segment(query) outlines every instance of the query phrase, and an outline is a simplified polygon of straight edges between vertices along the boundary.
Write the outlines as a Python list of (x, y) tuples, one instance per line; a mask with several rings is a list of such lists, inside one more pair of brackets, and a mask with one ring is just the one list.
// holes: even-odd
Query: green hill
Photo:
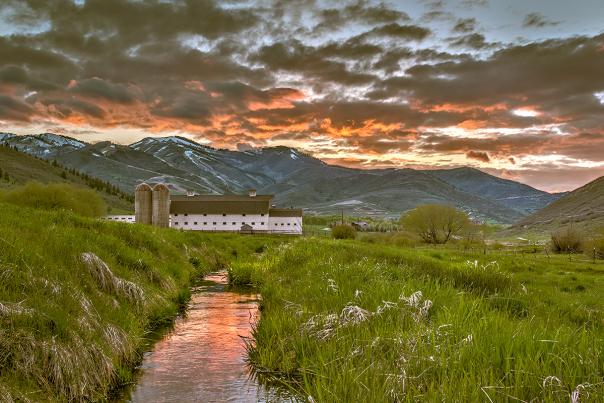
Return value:
[(269, 242), (278, 242), (278, 238), (244, 237), (216, 234), (212, 236), (147, 226), (108, 222), (79, 216), (64, 210), (50, 212), (0, 203), (0, 402), (66, 401), (105, 401), (110, 390), (132, 380), (132, 370), (138, 362), (150, 331), (171, 321), (188, 297), (191, 281), (206, 272), (223, 268), (229, 259), (244, 259)]
[(2, 174), (0, 180), (0, 188), (8, 188), (26, 183), (30, 181), (37, 181), (43, 183), (68, 183), (97, 190), (106, 203), (111, 214), (131, 214), (133, 210), (132, 197), (109, 184), (87, 175), (79, 173), (71, 169), (61, 167), (48, 161), (34, 157), (28, 154), (0, 145), (0, 167)]
[(532, 215), (526, 218), (513, 227), (512, 230), (520, 231), (549, 232), (563, 226), (572, 224), (581, 230), (590, 231), (604, 227), (604, 177), (600, 177), (584, 186), (571, 192)]

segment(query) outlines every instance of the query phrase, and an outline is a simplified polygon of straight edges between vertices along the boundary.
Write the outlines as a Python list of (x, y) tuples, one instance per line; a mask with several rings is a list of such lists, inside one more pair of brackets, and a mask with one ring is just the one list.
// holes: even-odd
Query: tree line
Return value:
[[(67, 181), (69, 174), (79, 178), (90, 188), (115, 196), (133, 203), (134, 201), (134, 196), (123, 191), (120, 188), (109, 182), (95, 177), (74, 168), (70, 168), (65, 166), (55, 159), (51, 161), (31, 154), (26, 154), (32, 157), (49, 164), (54, 167), (62, 169), (60, 176)], [(7, 171), (0, 168), (0, 179), (9, 182), (12, 178)], [(9, 145), (5, 143), (0, 143), (0, 146), (8, 148), (18, 152), (23, 153), (18, 147)]]

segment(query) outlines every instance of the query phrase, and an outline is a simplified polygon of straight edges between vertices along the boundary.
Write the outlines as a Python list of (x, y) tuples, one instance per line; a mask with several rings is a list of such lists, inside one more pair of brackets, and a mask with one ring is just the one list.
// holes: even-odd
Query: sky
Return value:
[(330, 163), (361, 168), (389, 167), (428, 168), (471, 166), (548, 191), (572, 190), (604, 174), (604, 2), (600, 0), (419, 0), (380, 1), (364, 0), (331, 1), (309, 0), (172, 0), (0, 0), (0, 131), (22, 134), (53, 132), (92, 142), (104, 140), (127, 144), (149, 136), (181, 135), (215, 147), (243, 150), (276, 145), (294, 146)]

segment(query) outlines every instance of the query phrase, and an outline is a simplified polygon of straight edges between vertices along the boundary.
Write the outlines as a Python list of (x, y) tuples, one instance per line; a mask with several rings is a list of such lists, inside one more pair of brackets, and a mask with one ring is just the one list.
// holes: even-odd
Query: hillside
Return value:
[(347, 168), (331, 165), (298, 150), (286, 147), (271, 147), (240, 152), (209, 147), (178, 136), (146, 138), (128, 146), (103, 142), (91, 144), (49, 133), (29, 136), (1, 135), (0, 140), (22, 151), (47, 159), (55, 159), (65, 166), (71, 167), (112, 183), (129, 194), (140, 181), (171, 183), (174, 192), (195, 191), (199, 193), (241, 193), (252, 187), (263, 193), (276, 194), (275, 202), (280, 205), (302, 207), (311, 213), (332, 214), (345, 210), (345, 214), (396, 217), (405, 211), (424, 203), (446, 203), (465, 210), (477, 219), (512, 224), (559, 197), (513, 181), (501, 179), (475, 169), (465, 168), (446, 170), (426, 171), (407, 169), (382, 169), (366, 170)]
[(564, 194), (551, 194), (534, 188), (528, 185), (490, 175), (475, 168), (462, 167), (453, 169), (426, 171), (426, 172), (439, 178), (460, 190), (473, 194), (481, 195), (482, 197), (507, 207), (518, 211), (523, 214), (531, 214), (542, 208), (552, 202), (560, 198)]
[[(0, 188), (7, 188), (15, 185), (19, 185), (33, 180), (43, 183), (68, 183), (86, 187), (90, 187), (84, 178), (58, 166), (56, 166), (47, 161), (36, 158), (22, 152), (16, 151), (8, 147), (0, 146), (0, 168), (10, 179), (0, 179)], [(134, 210), (132, 202), (117, 195), (103, 191), (99, 191), (99, 194), (106, 203), (111, 213), (117, 214), (124, 213), (130, 213)]]
[(587, 231), (604, 227), (604, 177), (600, 177), (584, 186), (571, 192), (539, 211), (523, 220), (511, 229), (527, 231), (525, 230), (530, 230), (536, 232), (549, 232), (561, 226), (572, 224), (578, 228)]
[(244, 259), (260, 248), (278, 242), (278, 238), (240, 237), (233, 235), (207, 235), (146, 226), (107, 222), (78, 216), (63, 210), (50, 212), (0, 203), (0, 338), (0, 402), (63, 402), (106, 401), (110, 390), (133, 380), (133, 371), (147, 343), (150, 332), (171, 322), (189, 296), (189, 287), (194, 279), (209, 271), (222, 269), (229, 259)]

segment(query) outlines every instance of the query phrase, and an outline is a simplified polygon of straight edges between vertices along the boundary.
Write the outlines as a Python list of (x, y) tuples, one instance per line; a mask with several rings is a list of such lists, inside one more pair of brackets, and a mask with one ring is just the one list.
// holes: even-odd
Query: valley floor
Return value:
[(260, 261), (233, 264), (230, 273), (232, 282), (257, 285), (262, 295), (262, 317), (248, 346), (251, 361), (262, 381), (292, 390), (304, 399), (317, 402), (375, 401), (604, 401), (604, 266), (602, 262), (572, 261), (566, 256), (548, 256), (539, 254), (469, 253), (443, 248), (403, 248), (362, 242), (306, 238), (270, 249)]

